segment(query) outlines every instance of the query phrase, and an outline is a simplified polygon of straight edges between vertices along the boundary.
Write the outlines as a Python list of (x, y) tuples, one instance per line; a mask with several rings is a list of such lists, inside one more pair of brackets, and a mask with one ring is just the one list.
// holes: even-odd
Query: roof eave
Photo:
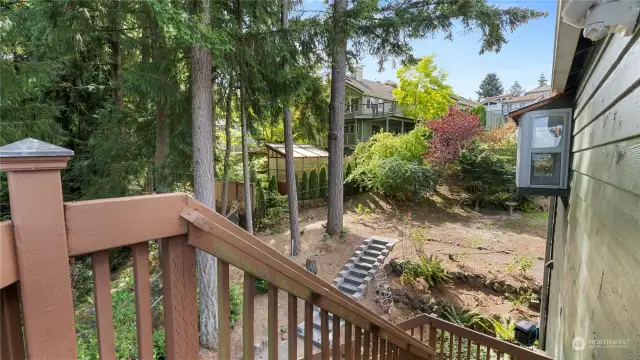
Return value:
[(551, 84), (551, 91), (555, 94), (564, 92), (565, 88), (573, 61), (577, 43), (580, 36), (581, 30), (566, 23), (562, 19), (561, 13), (569, 0), (558, 0), (556, 16), (556, 27), (554, 43), (553, 70)]

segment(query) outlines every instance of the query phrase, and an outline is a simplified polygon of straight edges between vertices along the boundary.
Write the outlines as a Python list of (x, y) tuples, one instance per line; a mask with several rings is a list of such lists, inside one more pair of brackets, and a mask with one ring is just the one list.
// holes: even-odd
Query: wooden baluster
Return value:
[(313, 333), (313, 306), (310, 302), (305, 302), (305, 311), (304, 316), (305, 314), (304, 325), (304, 359), (311, 359), (313, 352), (313, 337), (312, 339)]
[(288, 360), (297, 360), (297, 333), (293, 333), (297, 331), (297, 297), (292, 294), (288, 294), (288, 330), (290, 333), (288, 337)]
[(453, 353), (454, 339), (455, 335), (453, 333), (449, 333), (449, 340), (448, 345), (449, 355), (448, 359), (453, 359)]
[(461, 360), (462, 346), (461, 348), (463, 338), (460, 336), (458, 336), (457, 339), (458, 339), (457, 354), (457, 359), (460, 360)]
[(320, 312), (321, 328), (320, 330), (321, 334), (321, 360), (329, 360), (330, 356), (329, 335), (329, 327), (328, 312), (322, 308)]
[(370, 333), (366, 331), (364, 331), (363, 340), (363, 359), (365, 360), (369, 360), (370, 358), (370, 350), (371, 346), (370, 337)]
[(352, 346), (352, 324), (348, 322), (345, 321), (345, 359), (347, 360), (351, 360), (353, 359)]
[(486, 346), (487, 350), (485, 360), (490, 360), (491, 358), (491, 348), (488, 346)]
[(467, 345), (466, 360), (471, 360), (471, 340), (469, 339), (467, 339)]
[(100, 359), (116, 359), (115, 348), (115, 339), (113, 321), (112, 299), (111, 295), (110, 280), (109, 251), (105, 250), (91, 254), (93, 272), (94, 290), (94, 301), (96, 313), (97, 335), (99, 355)]
[(380, 345), (379, 344), (380, 342), (378, 338), (374, 332), (372, 335), (372, 354), (371, 359), (374, 360), (378, 360), (379, 348)]
[(497, 355), (497, 360), (501, 360), (502, 359), (502, 355), (501, 351), (497, 350), (496, 349)]
[(437, 328), (430, 324), (429, 329), (429, 338), (428, 336), (429, 347), (430, 347), (436, 352), (435, 357), (438, 357), (438, 354), (436, 346), (437, 340)]
[(357, 360), (362, 360), (361, 353), (362, 355), (362, 342), (361, 344), (362, 336), (362, 329), (356, 326), (355, 329), (355, 334), (354, 355), (354, 359)]
[(442, 330), (440, 332), (440, 340), (439, 359), (443, 359), (445, 351), (444, 350), (444, 343), (446, 331)]
[(231, 331), (230, 327), (230, 323), (229, 276), (229, 264), (218, 258), (217, 263), (218, 300), (219, 319), (218, 320), (219, 342), (219, 360), (230, 360), (230, 335)]
[[(0, 289), (0, 358), (8, 360), (25, 360), (25, 354), (24, 343), (22, 337), (22, 322), (20, 310), (19, 290), (17, 282), (4, 288)], [(113, 325), (111, 332), (113, 336)], [(113, 359), (115, 359), (115, 354), (113, 354)]]
[(153, 351), (151, 301), (150, 276), (149, 265), (149, 253), (148, 242), (132, 245), (133, 259), (134, 280), (135, 298), (137, 339), (138, 347), (138, 358), (144, 360), (153, 358)]
[(278, 340), (279, 335), (278, 330), (278, 288), (270, 283), (268, 287), (268, 304), (267, 308), (268, 314), (268, 360), (278, 360)]
[(411, 328), (410, 331), (410, 335), (413, 337), (415, 337), (414, 331), (415, 333), (415, 328)]
[(341, 319), (334, 314), (333, 315), (333, 338), (332, 342), (333, 346), (332, 351), (332, 359), (337, 360), (341, 360), (342, 356), (340, 348), (341, 339), (340, 336), (340, 325)]
[(254, 360), (254, 302), (255, 278), (250, 273), (244, 272), (243, 291), (243, 360)]
[(424, 325), (421, 325), (420, 328), (420, 334), (419, 338), (422, 343), (424, 339), (423, 340), (424, 334)]
[(476, 343), (476, 360), (480, 360), (480, 344), (478, 343)]
[(195, 249), (187, 244), (185, 235), (163, 239), (161, 248), (162, 254), (161, 262), (163, 286), (163, 302), (165, 315), (166, 359), (198, 359), (199, 353), (198, 315), (196, 276)]

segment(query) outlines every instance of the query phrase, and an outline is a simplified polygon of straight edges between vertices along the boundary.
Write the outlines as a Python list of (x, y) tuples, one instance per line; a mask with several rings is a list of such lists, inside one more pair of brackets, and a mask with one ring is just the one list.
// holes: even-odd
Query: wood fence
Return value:
[[(244, 183), (235, 181), (229, 181), (228, 186), (228, 199), (229, 203), (235, 201), (241, 204), (244, 209)], [(222, 191), (223, 185), (222, 181), (217, 181), (215, 184), (215, 198), (221, 201), (222, 197)], [(250, 184), (251, 200), (252, 204), (252, 209), (256, 208), (255, 207), (255, 188), (254, 184)]]
[[(288, 359), (297, 359), (297, 339), (295, 335), (298, 301), (304, 301), (305, 332), (304, 359), (312, 359), (312, 318), (314, 305), (321, 309), (322, 350), (328, 350), (328, 313), (334, 314), (334, 325), (343, 319), (347, 325), (345, 332), (364, 333), (362, 343), (349, 351), (349, 359), (377, 358), (378, 354), (368, 352), (368, 344), (383, 339), (394, 359), (434, 359), (434, 350), (377, 315), (305, 269), (186, 194), (176, 193), (63, 203), (60, 170), (66, 167), (68, 156), (31, 156), (24, 150), (14, 157), (0, 152), (0, 170), (7, 170), (12, 220), (0, 223), (0, 308), (0, 358), (9, 360), (30, 358), (39, 360), (78, 359), (69, 258), (89, 254), (92, 259), (98, 352), (100, 359), (116, 359), (116, 352), (109, 268), (109, 249), (125, 246), (132, 246), (138, 359), (152, 359), (153, 353), (149, 266), (149, 241), (162, 238), (161, 259), (166, 359), (199, 359), (199, 340), (195, 250), (199, 249), (217, 257), (219, 344), (219, 360), (229, 360), (231, 356), (229, 289), (229, 269), (231, 264), (244, 272), (243, 313), (242, 329), (243, 359), (254, 359), (254, 282), (257, 277), (270, 282), (268, 293), (268, 359), (278, 359), (278, 291), (288, 292)], [(338, 352), (323, 351), (322, 359), (341, 358)], [(340, 327), (334, 326), (333, 341), (339, 343)]]
[(491, 130), (499, 127), (507, 123), (507, 116), (503, 115), (500, 113), (495, 112), (487, 110), (486, 109), (485, 115), (486, 113), (486, 126), (485, 126), (487, 130)]

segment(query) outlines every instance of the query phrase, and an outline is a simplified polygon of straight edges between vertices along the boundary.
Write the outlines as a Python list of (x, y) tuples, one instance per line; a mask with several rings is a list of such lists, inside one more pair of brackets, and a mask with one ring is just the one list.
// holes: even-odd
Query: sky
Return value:
[[(488, 52), (480, 56), (480, 33), (463, 33), (461, 28), (454, 30), (453, 41), (445, 40), (443, 34), (437, 34), (432, 38), (416, 40), (412, 42), (414, 56), (419, 57), (435, 54), (435, 62), (438, 67), (448, 73), (447, 83), (452, 86), (454, 93), (477, 101), (476, 91), (486, 74), (492, 72), (496, 73), (502, 82), (506, 91), (517, 80), (526, 91), (537, 87), (537, 80), (542, 72), (550, 82), (552, 68), (556, 10), (557, 0), (489, 0), (489, 3), (496, 4), (502, 7), (517, 6), (548, 12), (548, 17), (530, 21), (505, 36), (508, 41), (497, 54)], [(396, 70), (391, 63), (387, 63), (383, 72), (378, 72), (377, 60), (370, 56), (366, 56), (359, 62), (363, 68), (363, 77), (370, 80), (396, 80)]]

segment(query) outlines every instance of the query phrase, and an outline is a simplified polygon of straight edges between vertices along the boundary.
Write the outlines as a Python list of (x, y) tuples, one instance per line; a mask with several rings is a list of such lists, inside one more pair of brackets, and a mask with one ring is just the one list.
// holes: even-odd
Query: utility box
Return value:
[(571, 108), (563, 109), (544, 110), (530, 111), (522, 114), (518, 122), (518, 135), (516, 181), (518, 194), (525, 194), (551, 196), (565, 196), (568, 192), (568, 185), (571, 127)]
[(536, 323), (525, 321), (520, 321), (515, 325), (514, 332), (514, 338), (520, 343), (526, 346), (532, 346), (538, 338), (539, 331)]

